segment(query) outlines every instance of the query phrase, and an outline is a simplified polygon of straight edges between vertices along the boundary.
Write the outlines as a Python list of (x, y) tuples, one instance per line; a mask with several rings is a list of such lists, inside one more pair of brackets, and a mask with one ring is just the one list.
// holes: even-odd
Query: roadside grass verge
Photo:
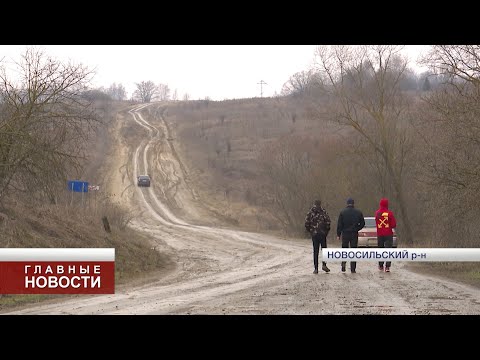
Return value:
[[(442, 277), (457, 282), (480, 288), (480, 262), (457, 262), (453, 261), (447, 262), (410, 262), (412, 261), (406, 263), (408, 269), (418, 273)], [(438, 242), (428, 238), (426, 239), (418, 239), (413, 247), (414, 248), (449, 248), (448, 244)], [(465, 243), (464, 247), (477, 247), (470, 244), (470, 243)]]
[[(0, 248), (115, 248), (115, 287), (121, 287), (129, 282), (153, 281), (175, 267), (167, 255), (155, 250), (155, 246), (146, 235), (135, 231), (127, 226), (130, 216), (124, 214), (119, 207), (112, 211), (112, 205), (107, 206), (104, 212), (100, 205), (96, 216), (93, 212), (82, 211), (77, 207), (68, 207), (56, 205), (47, 205), (27, 206), (18, 202), (0, 210)], [(77, 295), (10, 294), (12, 295), (0, 295), (0, 311), (24, 305), (41, 302), (52, 299), (69, 297)], [(103, 228), (102, 219), (103, 214), (108, 214), (112, 232), (108, 233)]]
[(480, 263), (476, 262), (417, 262), (419, 263), (409, 262), (407, 266), (408, 269), (413, 271), (419, 273), (442, 277), (451, 280), (473, 286), (480, 289)]

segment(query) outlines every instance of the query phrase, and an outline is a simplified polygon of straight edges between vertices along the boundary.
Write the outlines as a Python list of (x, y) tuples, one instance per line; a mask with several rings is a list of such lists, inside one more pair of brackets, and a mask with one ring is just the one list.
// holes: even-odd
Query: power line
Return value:
[(261, 97), (263, 97), (263, 85), (267, 85), (267, 83), (262, 80), (258, 83), (256, 83), (261, 85)]

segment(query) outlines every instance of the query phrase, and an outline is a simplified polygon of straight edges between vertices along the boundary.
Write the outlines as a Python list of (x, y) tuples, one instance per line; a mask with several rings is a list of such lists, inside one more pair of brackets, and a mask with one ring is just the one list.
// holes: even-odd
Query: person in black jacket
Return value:
[[(337, 239), (342, 241), (342, 248), (357, 248), (358, 244), (358, 231), (362, 229), (365, 225), (364, 217), (362, 212), (354, 207), (354, 200), (351, 198), (347, 198), (347, 207), (340, 212), (337, 224)], [(350, 265), (351, 274), (356, 272), (356, 262), (352, 261)], [(345, 272), (346, 268), (346, 262), (343, 260), (341, 267), (342, 272)]]

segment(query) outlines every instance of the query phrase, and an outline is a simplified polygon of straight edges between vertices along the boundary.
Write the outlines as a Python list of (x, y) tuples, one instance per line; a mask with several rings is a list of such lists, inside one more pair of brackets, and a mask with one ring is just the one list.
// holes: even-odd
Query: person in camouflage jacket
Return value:
[[(326, 238), (330, 230), (331, 221), (329, 216), (325, 209), (321, 205), (321, 200), (315, 200), (314, 204), (307, 214), (305, 220), (305, 228), (310, 234), (312, 238), (313, 247), (314, 267), (314, 274), (318, 274), (318, 261), (320, 246), (323, 248), (327, 248), (327, 242)], [(322, 270), (326, 272), (330, 271), (326, 264), (326, 262), (322, 262)]]

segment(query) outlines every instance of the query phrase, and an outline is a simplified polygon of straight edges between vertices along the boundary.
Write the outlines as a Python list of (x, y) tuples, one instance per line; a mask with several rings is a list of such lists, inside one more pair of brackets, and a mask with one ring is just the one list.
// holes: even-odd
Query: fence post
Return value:
[(102, 219), (105, 231), (108, 233), (112, 233), (111, 232), (110, 226), (108, 220), (106, 216), (102, 217)]

